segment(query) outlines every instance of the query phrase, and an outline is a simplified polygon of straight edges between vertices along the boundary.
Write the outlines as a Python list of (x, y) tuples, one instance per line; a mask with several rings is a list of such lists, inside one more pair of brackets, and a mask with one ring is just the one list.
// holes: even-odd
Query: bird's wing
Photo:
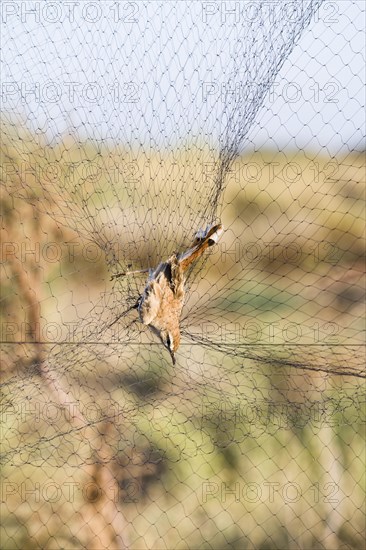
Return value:
[(148, 325), (154, 320), (158, 313), (161, 305), (162, 293), (161, 288), (159, 284), (156, 280), (151, 280), (147, 285), (143, 293), (141, 301), (139, 307), (139, 312), (141, 320), (144, 324)]

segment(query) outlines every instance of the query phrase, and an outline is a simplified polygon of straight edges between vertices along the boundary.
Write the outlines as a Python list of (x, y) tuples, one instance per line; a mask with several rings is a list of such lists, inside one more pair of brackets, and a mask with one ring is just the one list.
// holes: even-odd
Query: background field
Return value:
[[(117, 323), (118, 333), (114, 339), (105, 327), (144, 286), (143, 277), (112, 283), (109, 276), (118, 269), (110, 250), (123, 250), (121, 263), (129, 261), (137, 268), (154, 265), (192, 237), (205, 200), (207, 167), (216, 160), (208, 150), (150, 154), (149, 164), (139, 151), (124, 161), (124, 171), (111, 185), (111, 170), (95, 173), (96, 166), (104, 167), (129, 156), (119, 148), (102, 151), (92, 143), (64, 143), (52, 149), (33, 146), (29, 135), (15, 148), (5, 142), (7, 174), (2, 183), (2, 290), (3, 458), (2, 549), (120, 547), (110, 528), (121, 509), (125, 524), (118, 524), (133, 548), (243, 548), (362, 549), (364, 545), (364, 487), (365, 475), (363, 379), (364, 305), (364, 157), (356, 153), (334, 158), (304, 152), (280, 153), (268, 150), (238, 159), (229, 175), (217, 214), (226, 228), (221, 242), (191, 274), (182, 322), (183, 342), (174, 369), (165, 353), (141, 324)], [(40, 356), (66, 394), (67, 407), (60, 407), (48, 379), (36, 367)], [(62, 178), (40, 177), (20, 167), (50, 167), (54, 161), (62, 168)], [(67, 163), (81, 161), (92, 171), (86, 176), (66, 179)], [(73, 403), (87, 421), (78, 427), (70, 416)], [(175, 211), (166, 213), (167, 193), (177, 198)], [(93, 240), (98, 246), (85, 252)]]

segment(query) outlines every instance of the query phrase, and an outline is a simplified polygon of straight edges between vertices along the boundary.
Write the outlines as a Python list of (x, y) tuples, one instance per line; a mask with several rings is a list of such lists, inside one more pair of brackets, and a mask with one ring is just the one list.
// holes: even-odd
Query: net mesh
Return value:
[[(7, 48), (2, 91), (2, 276), (2, 530), (3, 548), (362, 548), (364, 537), (363, 487), (365, 464), (363, 444), (364, 410), (364, 159), (362, 155), (363, 3), (308, 2), (85, 2), (75, 3), (3, 2), (3, 46)], [(175, 366), (159, 340), (140, 320), (134, 306), (146, 283), (146, 273), (110, 279), (121, 272), (155, 267), (174, 253), (188, 249), (198, 229), (220, 220), (226, 228), (221, 238), (187, 273), (185, 302), (180, 325), (182, 337)]]

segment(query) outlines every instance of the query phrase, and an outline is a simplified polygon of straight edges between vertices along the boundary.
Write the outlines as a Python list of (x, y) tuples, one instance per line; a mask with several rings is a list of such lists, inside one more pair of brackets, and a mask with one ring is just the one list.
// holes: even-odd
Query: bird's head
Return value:
[(166, 347), (170, 354), (172, 359), (173, 364), (175, 364), (176, 360), (175, 359), (175, 353), (177, 350), (179, 346), (180, 342), (180, 333), (176, 331), (173, 332), (168, 330), (164, 330), (160, 332), (160, 337), (163, 344)]

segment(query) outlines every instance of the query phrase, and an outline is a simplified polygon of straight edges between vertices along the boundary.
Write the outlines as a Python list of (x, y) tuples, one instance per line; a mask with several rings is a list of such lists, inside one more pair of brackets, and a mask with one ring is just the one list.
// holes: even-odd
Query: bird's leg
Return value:
[(129, 271), (122, 272), (112, 275), (110, 280), (113, 280), (118, 278), (121, 277), (129, 275), (138, 274), (149, 273), (149, 268), (145, 269)]

